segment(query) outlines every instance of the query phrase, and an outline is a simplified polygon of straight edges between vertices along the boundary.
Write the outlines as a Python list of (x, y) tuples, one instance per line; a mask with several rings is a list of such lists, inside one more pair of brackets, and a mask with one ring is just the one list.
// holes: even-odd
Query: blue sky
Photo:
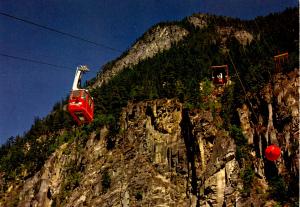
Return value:
[[(94, 77), (103, 64), (119, 56), (122, 52), (117, 52), (83, 42), (29, 25), (0, 15), (0, 53), (48, 62), (53, 64), (67, 66), (75, 70), (55, 68), (49, 66), (31, 63), (0, 56), (0, 144), (4, 143), (8, 137), (20, 134), (29, 129), (35, 117), (44, 117), (49, 113), (56, 102), (67, 96), (70, 91), (76, 66), (82, 64), (88, 65), (92, 71), (84, 77), (88, 79)], [(0, 0), (0, 11), (69, 33), (115, 48), (121, 51), (128, 49), (135, 40), (154, 24), (164, 21), (179, 20), (194, 13), (200, 12), (248, 19), (283, 10), (287, 7), (299, 5), (297, 0), (200, 0), (88, 0), (50, 0), (34, 1)]]

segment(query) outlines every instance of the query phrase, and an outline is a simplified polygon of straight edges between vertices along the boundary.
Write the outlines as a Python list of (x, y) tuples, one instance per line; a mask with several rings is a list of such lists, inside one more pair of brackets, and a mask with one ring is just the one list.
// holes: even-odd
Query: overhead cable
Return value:
[(38, 60), (31, 59), (22, 57), (16, 56), (0, 53), (0, 56), (10, 58), (24, 61), (29, 62), (35, 63), (38, 64), (46, 65), (57, 68), (63, 68), (65, 69), (74, 71), (75, 70), (70, 67), (62, 65), (59, 65), (51, 63)]
[(227, 52), (227, 53), (235, 71), (237, 78), (238, 78), (244, 92), (245, 96), (249, 103), (253, 113), (257, 122), (259, 121), (258, 117), (255, 112), (251, 102), (249, 98), (243, 83), (240, 77), (237, 69), (233, 61), (233, 59), (230, 54), (230, 52)]
[(0, 15), (5, 16), (9, 18), (23, 22), (40, 28), (57, 33), (71, 38), (75, 39), (92, 44), (115, 52), (122, 52), (122, 51), (112, 47), (104, 45), (105, 44), (95, 42), (76, 35), (58, 30), (57, 29), (42, 25), (38, 23), (28, 20), (5, 13), (1, 11), (0, 10)]

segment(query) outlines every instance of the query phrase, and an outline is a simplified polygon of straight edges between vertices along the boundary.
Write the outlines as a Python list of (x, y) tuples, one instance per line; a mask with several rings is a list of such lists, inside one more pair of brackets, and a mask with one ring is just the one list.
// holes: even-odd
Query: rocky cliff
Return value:
[[(206, 198), (200, 202), (218, 204), (225, 202), (224, 190), (229, 180), (233, 183), (237, 182), (232, 174), (238, 172), (238, 166), (234, 158), (235, 145), (233, 141), (225, 130), (218, 130), (211, 112), (203, 110), (190, 112), (184, 109), (181, 103), (176, 100), (163, 99), (138, 103), (130, 103), (123, 110), (120, 122), (122, 127), (121, 133), (109, 138), (108, 130), (104, 127), (100, 130), (99, 134), (92, 134), (85, 143), (81, 142), (80, 133), (77, 141), (62, 145), (47, 161), (42, 169), (33, 177), (22, 183), (22, 187), (11, 186), (7, 193), (4, 204), (10, 202), (10, 197), (14, 194), (18, 194), (18, 206), (49, 206), (53, 205), (74, 206), (195, 206), (199, 203), (200, 189)], [(114, 139), (113, 149), (107, 150), (107, 139)], [(232, 190), (229, 195), (233, 196), (236, 190)]]
[(104, 83), (106, 83), (113, 77), (125, 68), (138, 64), (140, 60), (141, 61), (152, 57), (159, 52), (161, 52), (164, 50), (168, 50), (171, 46), (173, 44), (181, 40), (190, 33), (185, 29), (179, 26), (175, 25), (170, 25), (160, 26), (158, 25), (147, 32), (143, 36), (143, 38), (139, 39), (129, 50), (125, 55), (112, 63), (112, 67), (108, 69), (103, 71), (97, 76), (97, 81), (93, 84), (93, 88), (101, 86)]
[[(243, 195), (244, 183), (241, 177), (245, 163), (236, 157), (236, 143), (230, 132), (223, 128), (223, 121), (218, 112), (212, 113), (211, 109), (187, 110), (177, 99), (162, 99), (135, 103), (131, 102), (122, 111), (120, 122), (121, 129), (119, 133), (112, 135), (107, 128), (103, 127), (90, 135), (87, 139), (82, 139), (80, 132), (76, 129), (77, 136), (74, 141), (63, 145), (52, 154), (41, 170), (32, 177), (23, 182), (9, 187), (1, 202), (2, 207), (12, 205), (11, 197), (18, 206), (152, 206), (273, 206), (276, 202), (268, 199), (267, 195), (271, 188), (268, 176), (265, 171), (272, 166), (274, 171), (295, 186), (295, 179), (299, 177), (298, 161), (299, 151), (294, 147), (298, 144), (299, 128), (299, 69), (286, 75), (278, 74), (274, 77), (271, 83), (266, 85), (260, 93), (256, 94), (259, 102), (252, 105), (255, 111), (251, 112), (247, 104), (238, 109), (242, 132), (247, 139), (247, 145), (252, 149), (244, 156), (249, 156), (255, 172), (249, 196)], [(266, 144), (277, 143), (282, 148), (282, 155), (280, 159), (273, 163), (266, 161), (263, 154)], [(209, 101), (217, 103), (222, 93), (218, 87), (212, 91)], [(254, 112), (258, 114), (259, 121), (252, 120)], [(266, 109), (265, 113), (258, 113), (258, 107)]]

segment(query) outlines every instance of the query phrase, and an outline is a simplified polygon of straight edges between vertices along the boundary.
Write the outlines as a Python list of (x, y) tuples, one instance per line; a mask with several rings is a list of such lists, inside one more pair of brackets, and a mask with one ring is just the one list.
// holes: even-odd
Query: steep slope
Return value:
[[(289, 9), (280, 14), (274, 14), (246, 22), (235, 19), (197, 14), (185, 19), (176, 26), (162, 26), (156, 27), (135, 43), (136, 47), (114, 62), (107, 65), (101, 75), (93, 81), (91, 86), (102, 85), (91, 90), (96, 104), (95, 119), (92, 124), (76, 128), (67, 113), (63, 111), (63, 104), (57, 104), (51, 114), (43, 119), (37, 119), (29, 132), (22, 138), (13, 139), (0, 149), (0, 180), (0, 206), (6, 206), (256, 206), (297, 205), (299, 190), (298, 182), (299, 176), (298, 160), (299, 154), (299, 69), (298, 32), (298, 9)], [(224, 87), (215, 87), (210, 81), (210, 65), (229, 64), (232, 83)], [(274, 73), (274, 66), (272, 62), (273, 49), (289, 50), (289, 63), (283, 67), (281, 73)], [(272, 163), (264, 158), (264, 150), (268, 144), (276, 144), (281, 147), (282, 155), (278, 161)], [(142, 54), (143, 48), (156, 45), (149, 56)], [(163, 36), (171, 28), (177, 28), (169, 35)], [(163, 34), (161, 40), (157, 34)], [(164, 49), (160, 53), (157, 48)]]

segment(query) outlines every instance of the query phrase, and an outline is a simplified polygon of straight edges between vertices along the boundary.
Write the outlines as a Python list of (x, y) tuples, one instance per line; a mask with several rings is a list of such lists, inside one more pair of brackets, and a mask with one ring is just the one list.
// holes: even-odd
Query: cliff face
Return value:
[[(238, 109), (240, 117), (242, 131), (247, 140), (248, 146), (252, 146), (253, 151), (246, 155), (250, 157), (255, 170), (254, 184), (248, 197), (243, 196), (244, 183), (241, 177), (241, 171), (244, 166), (239, 163), (236, 156), (236, 144), (230, 133), (222, 127), (224, 121), (219, 115), (218, 109), (213, 114), (211, 109), (186, 110), (181, 103), (174, 99), (162, 99), (129, 104), (122, 111), (120, 121), (121, 131), (113, 136), (105, 126), (95, 132), (86, 140), (82, 140), (79, 130), (74, 142), (64, 144), (52, 154), (40, 171), (23, 183), (10, 186), (2, 200), (2, 206), (10, 206), (12, 199), (20, 206), (148, 206), (251, 206), (265, 206), (272, 205), (277, 202), (265, 198), (270, 187), (266, 168), (273, 166), (275, 171), (293, 184), (298, 176), (298, 161), (299, 151), (294, 146), (298, 143), (299, 123), (299, 70), (291, 72), (287, 75), (277, 74), (271, 83), (265, 86), (263, 90), (257, 94), (260, 102), (252, 105), (259, 118), (259, 122), (255, 122), (247, 104)], [(276, 143), (282, 148), (282, 157), (274, 163), (264, 160), (263, 151), (267, 144)], [(226, 88), (214, 88), (208, 100), (218, 104), (218, 98)], [(259, 112), (258, 108), (264, 108), (268, 110)]]
[(185, 29), (179, 26), (175, 25), (169, 26), (158, 26), (147, 32), (144, 37), (135, 43), (125, 56), (113, 63), (113, 67), (108, 70), (102, 71), (98, 76), (96, 81), (93, 85), (92, 88), (98, 87), (105, 83), (125, 68), (138, 64), (140, 60), (141, 61), (152, 57), (159, 52), (164, 50), (168, 50), (171, 46), (173, 44), (181, 40), (190, 33)]
[[(245, 46), (245, 45), (250, 44), (253, 40), (254, 39), (253, 34), (245, 29), (245, 26), (243, 29), (239, 29), (235, 27), (220, 25), (216, 27), (216, 31), (219, 36), (218, 37), (220, 40), (221, 46), (225, 47), (226, 45), (225, 44), (227, 40), (231, 37), (233, 37), (241, 44)], [(213, 21), (211, 17), (209, 15), (201, 14), (194, 14), (188, 18), (189, 23), (191, 23), (194, 27), (202, 29), (207, 28), (207, 27), (209, 23), (207, 22)]]
[[(123, 110), (120, 122), (122, 127), (121, 133), (110, 138), (106, 128), (102, 128), (99, 134), (94, 134), (84, 143), (80, 143), (80, 134), (77, 141), (63, 145), (51, 156), (42, 169), (33, 177), (25, 181), (21, 189), (14, 186), (14, 190), (19, 189), (19, 196), (18, 206), (50, 206), (54, 203), (66, 206), (143, 206), (147, 205), (154, 206), (196, 206), (200, 188), (204, 190), (203, 195), (207, 201), (201, 201), (217, 204), (224, 202), (225, 172), (227, 173), (227, 180), (232, 180), (233, 171), (238, 169), (234, 156), (234, 145), (233, 141), (224, 130), (218, 130), (213, 122), (213, 118), (210, 111), (194, 111), (191, 116), (188, 111), (183, 110), (182, 104), (175, 100), (166, 99), (137, 103), (131, 103)], [(107, 139), (112, 139), (114, 146), (112, 150), (107, 150)], [(17, 192), (10, 191), (6, 196), (9, 203), (10, 194)]]

